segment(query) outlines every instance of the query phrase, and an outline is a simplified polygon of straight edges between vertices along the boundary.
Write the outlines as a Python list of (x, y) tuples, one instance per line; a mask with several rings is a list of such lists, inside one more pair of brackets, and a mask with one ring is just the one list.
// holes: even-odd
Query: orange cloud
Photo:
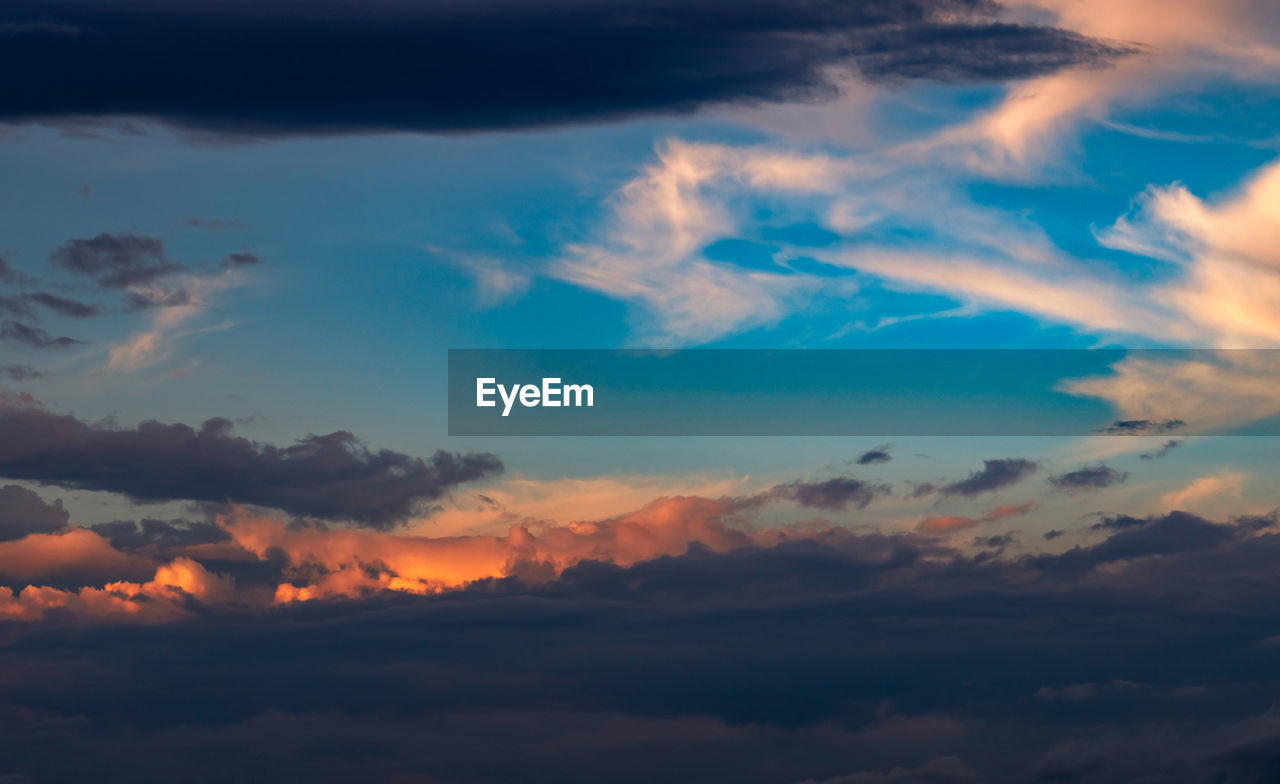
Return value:
[(142, 578), (151, 573), (155, 564), (146, 558), (121, 552), (112, 547), (108, 541), (89, 529), (74, 527), (58, 534), (31, 534), (21, 539), (0, 543), (0, 574), (9, 579), (32, 582), (62, 579), (81, 580), (87, 582), (103, 578)]
[[(433, 537), (390, 534), (364, 530), (290, 526), (280, 519), (239, 516), (222, 522), (237, 544), (263, 558), (273, 549), (286, 553), (298, 577), (308, 576), (306, 584), (282, 583), (276, 590), (277, 603), (335, 596), (359, 596), (384, 590), (429, 593), (458, 588), (477, 580), (515, 576), (529, 580), (550, 579), (583, 560), (602, 560), (626, 566), (662, 555), (680, 555), (695, 541), (718, 553), (750, 545), (771, 545), (789, 537), (810, 535), (797, 529), (744, 530), (728, 524), (742, 506), (737, 500), (681, 496), (657, 499), (635, 512), (596, 522), (576, 522), (565, 525), (512, 525), (505, 536), (469, 536)], [(318, 566), (324, 574), (311, 579)]]
[(1014, 505), (999, 505), (982, 517), (948, 516), (928, 517), (918, 525), (916, 530), (922, 533), (935, 534), (943, 534), (966, 529), (1007, 518), (1026, 514), (1034, 508), (1035, 504), (1031, 502)]
[(30, 585), (19, 591), (0, 588), (0, 618), (14, 620), (40, 620), (51, 610), (60, 611), (76, 619), (121, 620), (144, 622), (159, 622), (177, 619), (188, 614), (186, 603), (190, 598), (213, 603), (229, 601), (234, 597), (234, 586), (229, 578), (209, 573), (202, 565), (188, 558), (177, 558), (157, 569), (152, 580), (142, 583), (124, 581), (110, 582), (100, 588), (86, 586), (73, 592), (45, 586)]

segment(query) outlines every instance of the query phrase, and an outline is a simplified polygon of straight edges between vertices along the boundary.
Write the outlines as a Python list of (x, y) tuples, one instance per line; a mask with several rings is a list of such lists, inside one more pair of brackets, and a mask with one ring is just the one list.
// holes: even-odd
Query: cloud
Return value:
[(1280, 23), (1263, 3), (1241, 0), (1210, 6), (1198, 0), (1013, 0), (1009, 6), (1039, 14), (1047, 12), (1054, 23), (1083, 35), (1110, 37), (1132, 43), (1142, 54), (1118, 60), (1103, 79), (1082, 70), (1067, 70), (1019, 82), (997, 106), (960, 126), (950, 127), (913, 148), (938, 152), (969, 169), (989, 176), (1019, 180), (1034, 178), (1071, 150), (1070, 137), (1086, 122), (1104, 123), (1117, 108), (1147, 107), (1170, 95), (1180, 95), (1216, 80), (1270, 82), (1280, 68), (1280, 50), (1274, 43)]
[(1136, 201), (1133, 210), (1097, 235), (1100, 243), (1112, 248), (1165, 261), (1184, 268), (1186, 274), (1159, 288), (1159, 293), (1215, 338), (1216, 347), (1271, 347), (1280, 342), (1280, 318), (1276, 314), (1276, 305), (1280, 300), (1280, 253), (1267, 238), (1280, 215), (1280, 163), (1272, 163), (1253, 173), (1238, 189), (1212, 201), (1200, 199), (1180, 183), (1149, 187)]
[(136, 623), (169, 621), (179, 619), (190, 614), (189, 600), (204, 602), (225, 601), (232, 596), (234, 588), (230, 580), (222, 576), (211, 574), (198, 563), (188, 558), (179, 558), (156, 569), (153, 578), (144, 582), (113, 581), (100, 588), (87, 586), (74, 590), (63, 590), (45, 586), (29, 586), (17, 592), (0, 587), (0, 619), (29, 620), (40, 618), (51, 612), (91, 622), (115, 621)]
[[(147, 575), (154, 567), (148, 558), (119, 552), (97, 534), (85, 528), (71, 527), (59, 533), (30, 533), (20, 538), (0, 542), (0, 583), (12, 585), (44, 585), (64, 583), (79, 585), (99, 583), (127, 576)], [(0, 590), (0, 602), (4, 592)]]
[(1157, 449), (1151, 452), (1142, 453), (1138, 456), (1144, 460), (1156, 460), (1164, 457), (1181, 445), (1184, 441), (1171, 439), (1166, 441)]
[(1265, 419), (1280, 413), (1280, 396), (1275, 392), (1280, 366), (1273, 350), (1228, 350), (1196, 351), (1188, 358), (1154, 356), (1147, 354), (1131, 355), (1111, 366), (1111, 374), (1064, 381), (1059, 388), (1071, 394), (1098, 398), (1108, 401), (1124, 416), (1134, 418), (1118, 422), (1111, 428), (1112, 432), (1147, 435), (1187, 428), (1195, 432), (1221, 431)]
[(38, 495), (29, 489), (16, 485), (0, 486), (0, 541), (19, 539), (31, 533), (50, 534), (66, 526), (69, 521), (69, 515), (62, 505), (61, 499), (48, 504)]
[(843, 511), (851, 508), (862, 509), (869, 505), (876, 497), (888, 494), (892, 490), (888, 485), (870, 483), (850, 477), (837, 477), (828, 480), (817, 482), (798, 481), (786, 484), (777, 485), (765, 495), (772, 498), (781, 498), (791, 500), (802, 506), (831, 511)]
[(25, 295), (25, 299), (43, 306), (60, 315), (75, 318), (85, 318), (99, 315), (100, 310), (97, 306), (43, 292)]
[(44, 375), (42, 371), (27, 365), (17, 364), (10, 364), (8, 365), (0, 365), (0, 375), (11, 381), (19, 382), (23, 381), (39, 379)]
[(893, 460), (888, 445), (881, 445), (862, 453), (855, 462), (860, 465), (869, 465), (885, 463)]
[[(712, 781), (996, 781), (1077, 780), (1082, 782), (1256, 780), (1267, 771), (1280, 726), (1262, 698), (1277, 685), (1271, 644), (1280, 537), (1186, 515), (1155, 517), (1062, 556), (967, 555), (927, 536), (841, 533), (719, 550), (704, 546), (626, 565), (584, 559), (549, 581), (483, 580), (464, 591), (421, 596), (386, 591), (354, 600), (346, 594), (266, 609), (243, 605), (243, 586), (194, 558), (171, 558), (133, 579), (67, 589), (29, 588), (0, 598), (9, 622), (0, 683), (22, 697), (17, 706), (0, 708), (0, 751), (13, 767), (51, 784), (81, 780), (85, 772), (130, 781), (241, 780), (271, 769), (316, 782), (415, 775), (462, 782), (517, 779), (545, 782), (614, 780), (622, 767), (638, 780), (665, 780), (699, 763)], [(325, 563), (351, 552), (397, 556), (396, 538), (422, 559), (449, 569), (454, 542), (423, 543), (368, 531), (327, 531), (282, 522), (254, 534)], [(335, 573), (316, 568), (297, 581), (313, 585)]]
[(1012, 517), (1025, 515), (1035, 508), (1035, 503), (1028, 502), (1023, 504), (1011, 505), (1000, 505), (981, 517), (947, 516), (938, 516), (926, 518), (917, 525), (916, 530), (922, 533), (931, 534), (944, 534), (975, 527), (986, 523), (993, 522)]
[(75, 239), (50, 253), (51, 264), (79, 275), (96, 278), (99, 286), (108, 289), (120, 289), (151, 283), (157, 279), (182, 270), (183, 266), (169, 260), (159, 238), (127, 234), (102, 233), (92, 238)]
[(18, 270), (13, 269), (5, 255), (0, 254), (0, 284), (23, 286), (33, 284), (37, 281)]
[(787, 274), (786, 270), (744, 270), (706, 260), (701, 251), (715, 239), (733, 234), (742, 217), (728, 204), (728, 195), (737, 187), (795, 195), (834, 192), (848, 173), (848, 165), (830, 158), (669, 140), (658, 152), (659, 161), (622, 187), (615, 197), (607, 225), (595, 241), (571, 245), (550, 271), (555, 277), (639, 306), (649, 316), (648, 339), (656, 343), (705, 342), (733, 332), (776, 323), (797, 303), (807, 300), (827, 281)]
[(1100, 464), (1091, 466), (1083, 466), (1075, 470), (1051, 477), (1047, 480), (1056, 488), (1070, 492), (1096, 490), (1122, 483), (1127, 479), (1129, 473), (1116, 470), (1109, 466)]
[[(1123, 515), (1102, 521), (1102, 527), (1118, 531), (1101, 542), (1088, 547), (1076, 547), (1057, 556), (1033, 556), (1030, 562), (1039, 569), (1080, 573), (1089, 572), (1102, 566), (1151, 557), (1211, 550), (1239, 538), (1247, 538), (1246, 530), (1227, 524), (1216, 523), (1183, 511), (1173, 511), (1166, 515), (1141, 519)], [(1173, 580), (1173, 575), (1166, 575), (1162, 579)], [(1167, 590), (1172, 586), (1167, 584), (1160, 587)], [(1118, 582), (1125, 583), (1125, 577), (1120, 577)]]
[(262, 264), (263, 260), (256, 254), (246, 251), (238, 251), (227, 256), (224, 260), (224, 265), (229, 267), (244, 266), (252, 266)]
[(128, 429), (89, 424), (33, 406), (0, 407), (0, 476), (34, 481), (49, 485), (120, 493), (140, 502), (184, 499), (219, 503), (229, 501), (279, 508), (298, 515), (348, 520), (372, 527), (388, 528), (407, 520), (423, 503), (437, 499), (454, 486), (498, 473), (503, 465), (493, 454), (458, 454), (440, 451), (425, 460), (389, 450), (369, 450), (349, 432), (311, 435), (286, 448), (256, 443), (233, 434), (229, 419), (209, 419), (198, 430), (184, 424), (166, 424), (150, 421)]
[[(639, 311), (637, 339), (652, 345), (704, 343), (752, 329), (772, 326), (821, 299), (848, 302), (875, 277), (888, 289), (942, 294), (960, 301), (964, 314), (985, 310), (1015, 310), (1045, 320), (1112, 335), (1194, 342), (1205, 334), (1199, 322), (1153, 290), (1139, 297), (1122, 272), (1071, 257), (1055, 247), (1043, 231), (1021, 218), (972, 204), (955, 184), (940, 179), (936, 168), (889, 153), (842, 156), (788, 151), (768, 146), (745, 147), (669, 140), (659, 147), (656, 161), (615, 192), (603, 226), (586, 241), (570, 244), (548, 270), (552, 276), (630, 304)], [(812, 217), (842, 240), (822, 249), (775, 245), (767, 264), (737, 265), (708, 257), (706, 250), (720, 239), (757, 240), (759, 210)], [(909, 249), (882, 237), (899, 232), (923, 235)], [(816, 274), (794, 263), (798, 258), (828, 266), (828, 274)], [(956, 307), (950, 306), (914, 317), (957, 315)]]
[(198, 545), (211, 544), (230, 541), (231, 537), (224, 528), (212, 522), (170, 521), (154, 519), (144, 519), (140, 521), (122, 520), (93, 524), (87, 528), (108, 540), (114, 548), (124, 551), (168, 552)]
[[(1129, 419), (1127, 420), (1117, 420), (1103, 431), (1110, 434), (1133, 435), (1148, 435), (1180, 429), (1187, 424), (1183, 419)], [(1088, 388), (1072, 382), (1072, 388), (1082, 392)]]
[[(427, 6), (380, 0), (370, 7), (343, 2), (319, 7), (296, 1), (269, 8), (192, 1), (179, 9), (150, 0), (120, 10), (81, 0), (61, 0), (53, 5), (25, 0), (7, 6), (4, 24), (26, 26), (55, 18), (75, 35), (32, 30), (7, 39), (0, 66), (40, 73), (42, 89), (35, 93), (15, 86), (0, 91), (0, 119), (81, 121), (84, 117), (143, 116), (193, 128), (243, 135), (409, 130), (452, 132), (548, 126), (659, 113), (685, 113), (707, 104), (816, 99), (833, 93), (830, 71), (855, 72), (870, 80), (984, 81), (1028, 77), (1075, 65), (1106, 63), (1131, 50), (1053, 28), (999, 21), (994, 3), (959, 0), (848, 4), (825, 0), (802, 4), (757, 0), (744, 5), (712, 0), (678, 3), (661, 0), (630, 0), (622, 4), (560, 0), (533, 5), (505, 0)], [(323, 95), (300, 87), (297, 73), (334, 73)]]
[[(131, 372), (154, 366), (168, 360), (171, 356), (176, 338), (181, 337), (178, 328), (206, 312), (222, 292), (246, 284), (250, 279), (243, 270), (261, 263), (261, 259), (252, 253), (240, 252), (228, 257), (220, 267), (211, 273), (174, 275), (166, 278), (163, 285), (152, 283), (133, 283), (128, 288), (126, 309), (132, 311), (153, 310), (150, 326), (126, 340), (109, 345), (107, 370), (115, 372)], [(225, 323), (204, 329), (222, 329), (232, 325)]]
[(81, 344), (83, 341), (64, 336), (54, 337), (41, 328), (11, 320), (7, 320), (0, 323), (0, 341), (28, 348), (41, 349), (52, 348), (59, 349)]
[[(670, 497), (617, 517), (494, 537), (428, 537), (316, 526), (244, 513), (222, 523), (249, 556), (284, 560), (287, 577), (265, 594), (206, 559), (185, 555), (136, 559), (137, 574), (60, 587), (36, 584), (0, 592), (0, 685), (21, 699), (0, 708), (0, 753), (12, 768), (51, 784), (83, 780), (85, 773), (128, 781), (245, 780), (276, 769), (309, 781), (390, 780), (408, 775), (461, 782), (616, 780), (620, 768), (637, 780), (667, 780), (699, 764), (711, 781), (998, 781), (1077, 780), (1082, 782), (1256, 780), (1270, 768), (1280, 728), (1264, 697), (1277, 687), (1273, 636), (1280, 534), (1242, 521), (1217, 522), (1183, 513), (1131, 519), (1092, 544), (1059, 554), (1008, 555), (914, 533), (882, 534), (833, 528), (763, 531), (735, 518), (742, 507), (721, 499)], [(405, 575), (450, 575), (503, 573), (439, 593)], [(21, 539), (69, 553), (71, 541), (106, 543), (93, 532)], [(503, 559), (515, 551), (565, 559), (561, 571)]]
[(1218, 474), (1196, 478), (1182, 488), (1165, 494), (1160, 501), (1165, 508), (1176, 509), (1195, 508), (1204, 501), (1225, 495), (1239, 500), (1245, 483), (1249, 478), (1248, 474), (1236, 471), (1224, 470)]
[(983, 468), (979, 471), (974, 472), (967, 478), (943, 486), (937, 491), (944, 495), (969, 497), (1001, 489), (1013, 485), (1029, 476), (1037, 470), (1038, 466), (1035, 462), (1022, 458), (986, 459)]

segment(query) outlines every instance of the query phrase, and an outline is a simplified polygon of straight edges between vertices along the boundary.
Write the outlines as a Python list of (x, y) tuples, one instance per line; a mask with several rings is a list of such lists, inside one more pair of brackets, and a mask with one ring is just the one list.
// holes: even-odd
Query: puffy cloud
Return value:
[(192, 599), (209, 603), (223, 602), (233, 598), (234, 587), (228, 578), (208, 573), (199, 563), (187, 558), (177, 558), (155, 570), (154, 577), (146, 582), (137, 583), (125, 581), (108, 582), (100, 588), (86, 587), (68, 591), (45, 586), (30, 585), (18, 591), (0, 588), (0, 619), (19, 620), (37, 620), (53, 613), (84, 621), (160, 622), (178, 619), (189, 614), (188, 601)]
[(480, 580), (515, 576), (536, 583), (552, 579), (565, 569), (588, 559), (626, 566), (663, 555), (681, 555), (694, 543), (719, 553), (753, 544), (768, 544), (807, 534), (802, 530), (762, 529), (754, 532), (732, 524), (743, 509), (755, 506), (755, 499), (670, 497), (654, 500), (638, 510), (604, 520), (574, 522), (564, 525), (513, 525), (504, 536), (486, 535), (435, 537), (391, 534), (311, 525), (290, 525), (282, 520), (241, 515), (228, 519), (225, 526), (235, 543), (262, 558), (273, 552), (283, 552), (301, 585), (281, 583), (276, 594), (278, 602), (334, 596), (361, 596), (388, 590), (419, 594), (454, 590)]
[(1214, 475), (1198, 477), (1183, 487), (1165, 494), (1161, 499), (1161, 503), (1168, 509), (1178, 509), (1197, 508), (1206, 501), (1224, 496), (1236, 500), (1240, 498), (1244, 485), (1249, 479), (1248, 474), (1228, 469)]
[(1190, 358), (1144, 353), (1128, 356), (1111, 366), (1110, 374), (1067, 380), (1059, 385), (1062, 390), (1077, 395), (1099, 398), (1112, 404), (1121, 415), (1129, 418), (1116, 423), (1112, 431), (1130, 434), (1152, 434), (1182, 429), (1202, 433), (1224, 430), (1268, 418), (1280, 412), (1280, 395), (1275, 384), (1280, 375), (1280, 361), (1271, 350), (1195, 351)]
[(149, 574), (154, 567), (150, 559), (121, 552), (96, 533), (84, 528), (72, 527), (60, 533), (32, 533), (22, 538), (0, 542), (0, 581), (9, 584), (81, 584)]
[(1132, 214), (1122, 217), (1098, 236), (1103, 245), (1169, 261), (1184, 269), (1186, 274), (1161, 288), (1158, 293), (1214, 337), (1216, 347), (1269, 347), (1280, 343), (1280, 317), (1276, 316), (1280, 295), (1280, 252), (1267, 239), (1280, 217), (1280, 163), (1273, 163), (1258, 171), (1238, 190), (1212, 203), (1201, 200), (1180, 184), (1150, 188), (1138, 201)]

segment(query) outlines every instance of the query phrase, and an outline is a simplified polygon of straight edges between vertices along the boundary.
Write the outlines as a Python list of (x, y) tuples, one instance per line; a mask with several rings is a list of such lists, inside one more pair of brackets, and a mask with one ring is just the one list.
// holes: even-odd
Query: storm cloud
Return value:
[(241, 503), (278, 508), (297, 515), (346, 520), (376, 528), (389, 528), (408, 519), (423, 502), (439, 498), (453, 486), (500, 472), (501, 461), (494, 454), (460, 454), (438, 451), (426, 460), (390, 450), (369, 450), (348, 431), (308, 436), (287, 447), (259, 444), (233, 434), (229, 419), (209, 419), (198, 430), (187, 425), (148, 421), (129, 429), (90, 424), (34, 406), (8, 405), (0, 409), (0, 476), (65, 487), (120, 493), (138, 501), (185, 500)]
[(558, 0), (539, 4), (500, 0), (411, 4), (400, 0), (260, 3), (168, 2), (145, 0), (124, 5), (74, 0), (14, 0), (0, 14), (0, 28), (7, 30), (0, 65), (10, 73), (39, 73), (40, 79), (10, 79), (0, 86), (0, 120), (80, 121), (87, 117), (129, 116), (153, 118), (191, 128), (246, 135), (401, 130), (447, 132), (535, 127), (687, 111), (714, 103), (817, 99), (834, 94), (832, 68), (879, 81), (922, 79), (958, 81), (1024, 78), (1071, 66), (1104, 64), (1132, 50), (1059, 29), (1000, 21), (998, 5), (988, 0), (836, 1), (623, 0)]

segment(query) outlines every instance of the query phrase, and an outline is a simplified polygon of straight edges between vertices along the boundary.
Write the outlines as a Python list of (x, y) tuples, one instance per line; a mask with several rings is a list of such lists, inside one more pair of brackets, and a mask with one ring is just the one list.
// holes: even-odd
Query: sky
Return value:
[[(11, 0), (1, 11), (0, 147), (0, 658), (0, 784), (102, 780), (943, 782), (948, 781), (1267, 781), (1280, 774), (1274, 558), (1280, 539), (1275, 437), (1242, 434), (1279, 419), (1280, 257), (1280, 5), (1264, 0), (812, 0), (477, 0), (278, 0)], [(1053, 366), (1029, 407), (1071, 399), (1105, 412), (1112, 425), (1084, 435), (450, 436), (449, 349), (879, 349), (927, 384), (928, 405), (886, 396), (906, 416), (969, 417), (978, 398), (948, 402), (970, 379), (940, 376), (920, 349), (1019, 349), (1029, 366), (1051, 348), (1115, 354), (1103, 373)]]

